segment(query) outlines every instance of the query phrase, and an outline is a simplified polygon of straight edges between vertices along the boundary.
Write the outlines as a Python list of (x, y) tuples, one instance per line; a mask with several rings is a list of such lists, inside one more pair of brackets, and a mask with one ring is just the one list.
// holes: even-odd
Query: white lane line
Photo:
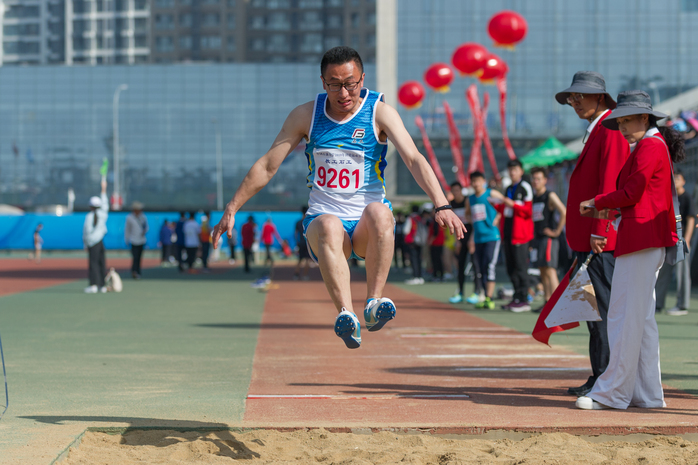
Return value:
[(587, 371), (591, 369), (587, 367), (583, 368), (579, 367), (564, 368), (560, 367), (512, 367), (508, 368), (488, 367), (457, 367), (452, 370), (456, 371), (477, 372), (544, 372), (548, 371), (553, 372)]
[(508, 355), (500, 354), (437, 354), (435, 355), (417, 355), (417, 358), (453, 359), (457, 358), (506, 359), (585, 359), (589, 356), (579, 355), (553, 354), (510, 354)]
[(480, 334), (402, 334), (401, 338), (430, 338), (477, 339), (532, 339), (532, 336), (523, 334), (494, 334), (490, 335)]
[(435, 394), (431, 395), (425, 394), (424, 395), (416, 394), (375, 395), (352, 396), (348, 395), (316, 395), (309, 394), (305, 395), (248, 395), (247, 400), (274, 399), (318, 399), (341, 400), (376, 400), (409, 398), (420, 399), (448, 399), (469, 398), (469, 395), (461, 394)]
[(517, 331), (510, 328), (502, 327), (478, 327), (456, 328), (422, 327), (392, 327), (390, 331), (398, 331), (403, 332), (403, 331), (426, 332), (434, 331), (455, 332), (512, 332), (517, 333)]

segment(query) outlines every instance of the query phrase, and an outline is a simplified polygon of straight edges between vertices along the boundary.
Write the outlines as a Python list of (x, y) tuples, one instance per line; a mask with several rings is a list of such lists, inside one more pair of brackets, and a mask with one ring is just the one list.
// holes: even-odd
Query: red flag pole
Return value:
[(552, 294), (549, 300), (542, 309), (532, 333), (533, 338), (540, 342), (549, 345), (549, 338), (554, 333), (574, 328), (580, 325), (578, 322), (570, 323), (550, 328), (546, 326), (545, 321), (557, 302), (568, 286), (571, 278), (571, 275), (577, 264), (576, 257), (571, 267), (563, 279)]
[(482, 121), (481, 109), (476, 85), (472, 84), (466, 91), (466, 98), (470, 107), (473, 118), (473, 125), (474, 139), (470, 155), (468, 169), (468, 174), (478, 170), (478, 167), (482, 159), (481, 151), (482, 135), (481, 121)]
[(422, 136), (422, 138), (428, 158), (433, 170), (443, 189), (447, 192), (451, 189), (448, 184), (441, 169), (426, 131), (422, 117), (418, 115), (415, 118), (415, 123), (419, 129)]
[(514, 151), (508, 136), (506, 121), (506, 106), (507, 86), (506, 77), (502, 77), (497, 80), (497, 85), (500, 95), (500, 115), (502, 135), (503, 141), (508, 155), (511, 160), (517, 159), (516, 155)]
[[(497, 181), (501, 181), (501, 176), (497, 168), (496, 161), (486, 124), (487, 113), (489, 104), (489, 95), (486, 91), (483, 98), (484, 102), (483, 107), (482, 128), (484, 145), (492, 171)], [(484, 173), (484, 163), (480, 160), (481, 171)]]
[(446, 101), (443, 102), (444, 109), (448, 124), (449, 130), (449, 139), (453, 160), (457, 170), (456, 172), (456, 176), (461, 185), (465, 186), (469, 186), (469, 179), (465, 176), (464, 161), (462, 151), (461, 135), (460, 135), (454, 119), (452, 110)]

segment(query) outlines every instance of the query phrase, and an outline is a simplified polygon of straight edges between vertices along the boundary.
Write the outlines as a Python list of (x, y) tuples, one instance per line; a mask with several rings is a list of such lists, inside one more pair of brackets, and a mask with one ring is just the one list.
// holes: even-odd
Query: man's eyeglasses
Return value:
[(359, 86), (360, 82), (335, 83), (327, 83), (323, 77), (323, 81), (327, 87), (329, 91), (334, 92), (339, 92), (343, 87), (348, 91), (352, 91), (356, 90)]
[(571, 94), (569, 95), (571, 96), (567, 97), (566, 102), (570, 105), (581, 101), (585, 98), (583, 94)]

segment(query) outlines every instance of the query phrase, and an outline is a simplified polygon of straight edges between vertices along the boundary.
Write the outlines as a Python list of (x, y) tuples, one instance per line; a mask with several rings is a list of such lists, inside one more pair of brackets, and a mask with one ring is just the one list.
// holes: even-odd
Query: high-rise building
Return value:
[(151, 45), (151, 61), (157, 63), (190, 61), (231, 62), (306, 62), (317, 63), (325, 50), (338, 45), (347, 44), (358, 50), (367, 62), (375, 61), (375, 37), (376, 9), (375, 0), (153, 0), (151, 7), (152, 40)]

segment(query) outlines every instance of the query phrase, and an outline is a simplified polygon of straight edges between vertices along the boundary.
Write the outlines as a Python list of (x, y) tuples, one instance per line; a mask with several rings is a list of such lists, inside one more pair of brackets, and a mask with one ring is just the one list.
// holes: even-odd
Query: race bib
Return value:
[(353, 193), (359, 190), (364, 184), (365, 179), (364, 166), (364, 153), (361, 151), (323, 148), (321, 149), (316, 148), (313, 152), (315, 167), (314, 188), (325, 192), (344, 193)]
[(471, 207), (471, 211), (472, 219), (473, 223), (483, 221), (485, 221), (487, 216), (486, 211), (486, 206), (483, 204), (472, 204)]
[(534, 203), (532, 206), (532, 217), (534, 222), (544, 221), (544, 214), (543, 214), (545, 207), (545, 203), (543, 202), (537, 202), (539, 203)]
[(508, 206), (504, 208), (504, 217), (510, 218), (513, 217), (514, 211), (512, 207), (508, 207)]

